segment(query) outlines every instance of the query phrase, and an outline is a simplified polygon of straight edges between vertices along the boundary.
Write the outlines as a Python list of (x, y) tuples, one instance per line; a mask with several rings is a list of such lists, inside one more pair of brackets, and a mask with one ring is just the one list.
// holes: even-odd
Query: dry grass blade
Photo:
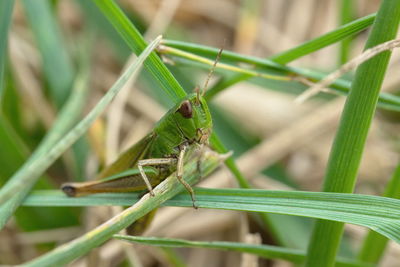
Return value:
[(342, 75), (355, 68), (359, 65), (370, 59), (375, 56), (385, 51), (392, 50), (400, 46), (400, 39), (395, 39), (381, 44), (374, 47), (366, 50), (360, 55), (345, 64), (340, 68), (334, 72), (330, 74), (297, 97), (295, 101), (297, 103), (301, 103), (323, 90), (327, 90), (326, 87), (328, 86)]

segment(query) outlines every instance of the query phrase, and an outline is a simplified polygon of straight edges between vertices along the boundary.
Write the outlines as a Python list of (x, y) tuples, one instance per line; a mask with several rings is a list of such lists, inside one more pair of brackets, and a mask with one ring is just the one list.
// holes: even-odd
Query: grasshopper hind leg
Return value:
[(187, 147), (188, 146), (183, 146), (180, 151), (177, 167), (177, 178), (179, 181), (186, 189), (189, 193), (191, 197), (192, 201), (193, 208), (198, 209), (198, 207), (196, 203), (195, 194), (192, 188), (183, 178), (183, 171), (184, 157)]

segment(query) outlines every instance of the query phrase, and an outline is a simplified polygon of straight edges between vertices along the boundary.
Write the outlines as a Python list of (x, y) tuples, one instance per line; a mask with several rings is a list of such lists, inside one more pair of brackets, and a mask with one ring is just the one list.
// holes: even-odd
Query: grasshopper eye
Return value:
[(177, 111), (185, 118), (192, 118), (193, 113), (192, 111), (192, 107), (191, 103), (187, 100), (184, 100), (181, 105)]

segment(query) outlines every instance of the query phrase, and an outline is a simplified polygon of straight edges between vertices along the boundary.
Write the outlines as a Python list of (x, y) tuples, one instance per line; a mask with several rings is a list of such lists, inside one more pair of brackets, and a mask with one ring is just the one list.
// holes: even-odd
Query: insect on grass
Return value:
[(72, 197), (104, 192), (130, 192), (148, 190), (151, 195), (154, 195), (153, 188), (170, 175), (176, 171), (178, 180), (186, 189), (190, 193), (194, 207), (196, 208), (195, 196), (192, 188), (182, 177), (185, 155), (203, 145), (207, 145), (212, 129), (212, 118), (205, 99), (204, 94), (211, 76), (222, 53), (222, 48), (217, 56), (214, 64), (209, 73), (202, 90), (196, 88), (194, 93), (187, 96), (172, 108), (157, 122), (152, 130), (138, 142), (125, 151), (116, 161), (102, 171), (98, 176), (96, 180), (82, 183), (67, 183), (62, 185), (62, 189), (67, 195)]

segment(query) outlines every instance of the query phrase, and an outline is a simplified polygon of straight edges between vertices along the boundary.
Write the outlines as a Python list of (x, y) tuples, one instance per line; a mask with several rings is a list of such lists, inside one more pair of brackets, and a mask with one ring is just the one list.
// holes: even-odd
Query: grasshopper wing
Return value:
[[(147, 189), (146, 185), (138, 169), (136, 168), (134, 169), (129, 169), (115, 175), (98, 180), (80, 183), (67, 183), (62, 186), (62, 190), (69, 196), (73, 197), (97, 193), (108, 192), (130, 192), (141, 191)], [(160, 181), (159, 176), (159, 172), (157, 169), (150, 167), (145, 167), (144, 170), (152, 186), (157, 185)]]
[(132, 167), (136, 166), (139, 160), (146, 158), (149, 150), (153, 142), (155, 135), (154, 133), (150, 133), (128, 149), (119, 156), (117, 160), (107, 167), (99, 174), (97, 178), (100, 179), (114, 175)]
[[(79, 196), (96, 193), (105, 192), (131, 192), (145, 190), (147, 187), (139, 171), (136, 167), (139, 160), (145, 158), (154, 139), (154, 135), (152, 133), (146, 136), (123, 153), (116, 161), (106, 168), (98, 175), (97, 180), (80, 183), (67, 183), (62, 185), (62, 190), (69, 196)], [(149, 167), (144, 169), (145, 172), (152, 186), (156, 185), (160, 182), (159, 177), (159, 170)]]

